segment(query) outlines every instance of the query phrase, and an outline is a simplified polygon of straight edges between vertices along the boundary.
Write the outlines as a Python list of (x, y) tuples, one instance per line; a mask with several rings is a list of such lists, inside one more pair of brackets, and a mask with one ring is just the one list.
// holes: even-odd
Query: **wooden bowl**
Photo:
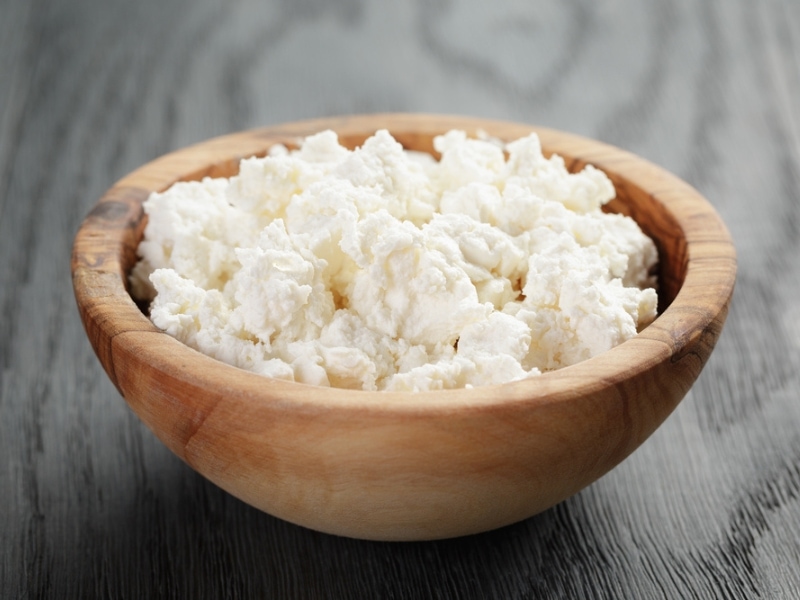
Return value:
[[(118, 181), (100, 200), (83, 223), (75, 239), (72, 261), (74, 291), (86, 332), (104, 368), (132, 409), (175, 454), (204, 476), (243, 501), (280, 518), (324, 532), (378, 540), (417, 540), (449, 537), (484, 531), (525, 519), (569, 497), (611, 469), (638, 447), (674, 409), (699, 375), (721, 332), (733, 291), (736, 268), (735, 252), (728, 231), (710, 204), (685, 182), (644, 160), (608, 145), (552, 130), (504, 122), (447, 116), (386, 114), (305, 121), (224, 136), (161, 157)], [(293, 144), (297, 138), (328, 128), (337, 131), (343, 144), (357, 146), (378, 128), (386, 128), (407, 148), (432, 152), (432, 137), (453, 128), (484, 132), (510, 141), (536, 130), (546, 153), (558, 152), (573, 172), (590, 163), (607, 173), (618, 190), (610, 209), (632, 216), (656, 242), (660, 253), (660, 316), (636, 337), (593, 359), (538, 377), (497, 386), (418, 393), (371, 392), (324, 388), (270, 379), (232, 367), (198, 353), (157, 329), (130, 298), (127, 281), (145, 225), (142, 203), (152, 191), (162, 191), (176, 181), (234, 175), (240, 158), (263, 154), (275, 143)]]

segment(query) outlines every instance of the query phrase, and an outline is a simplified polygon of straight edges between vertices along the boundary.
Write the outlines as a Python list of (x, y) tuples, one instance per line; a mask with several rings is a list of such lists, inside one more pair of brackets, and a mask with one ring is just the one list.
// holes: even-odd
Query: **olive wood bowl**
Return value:
[[(227, 135), (163, 156), (120, 179), (88, 214), (75, 239), (72, 260), (73, 287), (87, 335), (106, 372), (132, 409), (167, 447), (202, 475), (243, 501), (282, 519), (324, 532), (376, 540), (414, 540), (444, 538), (488, 530), (525, 519), (573, 495), (621, 462), (662, 423), (694, 384), (721, 333), (734, 287), (737, 261), (730, 235), (712, 206), (692, 187), (660, 168), (618, 148), (561, 132), (520, 124), (454, 116), (387, 114), (310, 120)], [(502, 385), (432, 392), (372, 392), (325, 388), (271, 379), (218, 362), (186, 346), (156, 328), (129, 295), (127, 280), (146, 221), (141, 205), (151, 192), (163, 190), (177, 181), (234, 175), (240, 158), (263, 154), (276, 142), (294, 146), (298, 138), (329, 128), (337, 131), (343, 144), (354, 148), (380, 127), (388, 129), (405, 147), (433, 153), (432, 138), (454, 127), (512, 140), (536, 130), (546, 154), (559, 153), (573, 172), (591, 163), (609, 175), (618, 193), (608, 208), (632, 216), (655, 241), (659, 251), (659, 317), (634, 338), (590, 360), (536, 377)]]

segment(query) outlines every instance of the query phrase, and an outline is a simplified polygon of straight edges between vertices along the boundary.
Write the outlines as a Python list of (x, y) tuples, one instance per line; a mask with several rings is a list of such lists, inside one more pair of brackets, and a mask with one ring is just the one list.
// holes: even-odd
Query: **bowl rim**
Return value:
[[(235, 395), (251, 401), (278, 402), (288, 410), (325, 411), (331, 410), (378, 411), (395, 415), (427, 417), (459, 410), (488, 410), (499, 405), (509, 407), (523, 403), (547, 404), (561, 402), (611, 387), (662, 362), (675, 359), (691, 348), (714, 322), (724, 321), (733, 292), (737, 260), (731, 236), (715, 209), (699, 192), (676, 176), (642, 158), (605, 143), (545, 127), (487, 119), (449, 115), (380, 113), (306, 120), (228, 134), (168, 153), (125, 175), (106, 191), (80, 226), (73, 245), (72, 270), (74, 293), (86, 330), (111, 380), (121, 388), (113, 367), (115, 348), (134, 343), (137, 359), (194, 386), (219, 389), (221, 395)], [(323, 387), (268, 378), (218, 361), (193, 349), (158, 329), (141, 311), (128, 293), (125, 255), (134, 252), (143, 227), (142, 203), (152, 191), (162, 191), (176, 181), (211, 176), (224, 164), (263, 152), (274, 143), (287, 143), (329, 127), (342, 136), (367, 136), (383, 125), (396, 137), (428, 136), (456, 128), (472, 133), (483, 131), (507, 141), (530, 132), (537, 132), (545, 150), (563, 155), (573, 170), (588, 163), (647, 192), (652, 200), (662, 204), (679, 225), (686, 239), (685, 278), (672, 303), (635, 337), (591, 359), (528, 379), (471, 388), (412, 392), (370, 391)], [(115, 319), (109, 319), (107, 310), (114, 310)]]

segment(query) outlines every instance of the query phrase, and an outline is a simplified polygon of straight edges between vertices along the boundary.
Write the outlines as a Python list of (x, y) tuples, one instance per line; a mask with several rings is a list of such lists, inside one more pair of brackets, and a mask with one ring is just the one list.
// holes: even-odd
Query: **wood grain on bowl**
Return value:
[[(730, 236), (714, 209), (693, 188), (667, 172), (625, 151), (569, 134), (513, 123), (437, 115), (371, 115), (300, 122), (225, 136), (161, 157), (120, 180), (104, 195), (76, 235), (72, 262), (74, 289), (87, 334), (108, 375), (137, 414), (172, 451), (205, 476), (244, 501), (277, 516), (321, 531), (363, 538), (401, 540), (442, 538), (486, 530), (524, 519), (572, 495), (618, 464), (646, 439), (680, 402), (699, 374), (720, 335), (734, 287), (736, 260)], [(329, 128), (336, 130), (345, 146), (356, 146), (378, 129), (387, 128), (406, 148), (431, 152), (433, 137), (455, 127), (511, 140), (536, 130), (547, 153), (560, 153), (572, 171), (590, 163), (608, 173), (618, 191), (610, 209), (631, 215), (656, 242), (660, 255), (660, 316), (638, 336), (591, 360), (528, 380), (483, 388), (417, 393), (364, 392), (316, 387), (269, 379), (222, 364), (187, 347), (155, 328), (127, 294), (127, 274), (134, 264), (145, 221), (141, 205), (150, 192), (163, 190), (178, 180), (235, 174), (240, 157), (263, 154), (275, 143), (294, 145), (298, 138)]]

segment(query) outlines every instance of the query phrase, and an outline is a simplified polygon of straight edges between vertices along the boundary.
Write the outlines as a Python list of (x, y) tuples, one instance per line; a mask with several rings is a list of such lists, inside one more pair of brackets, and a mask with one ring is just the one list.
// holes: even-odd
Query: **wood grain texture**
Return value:
[[(550, 3), (480, 3), (274, 2), (207, 2), (0, 0), (0, 443), (0, 590), (8, 597), (442, 597), (736, 598), (800, 596), (797, 566), (800, 559), (800, 274), (798, 261), (800, 190), (800, 5), (792, 0), (711, 2), (677, 0), (648, 4), (626, 0)], [(637, 452), (601, 480), (548, 512), (495, 532), (442, 542), (399, 544), (361, 542), (315, 533), (259, 513), (205, 481), (163, 447), (121, 401), (86, 340), (70, 290), (69, 255), (77, 225), (112, 182), (164, 152), (232, 131), (318, 116), (397, 110), (475, 115), (544, 125), (611, 142), (678, 174), (711, 200), (731, 230), (740, 258), (737, 289), (723, 336), (698, 381), (670, 418)]]

